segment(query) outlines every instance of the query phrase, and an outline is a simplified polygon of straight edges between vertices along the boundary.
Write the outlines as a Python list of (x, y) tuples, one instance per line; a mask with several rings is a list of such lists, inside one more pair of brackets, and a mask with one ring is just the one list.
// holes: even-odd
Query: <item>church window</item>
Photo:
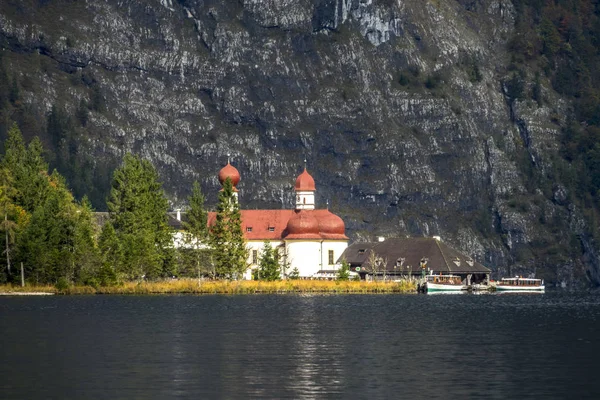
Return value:
[(332, 250), (328, 250), (328, 261), (329, 265), (333, 265), (334, 263), (334, 251)]
[(252, 250), (252, 264), (258, 264), (258, 251), (256, 250)]

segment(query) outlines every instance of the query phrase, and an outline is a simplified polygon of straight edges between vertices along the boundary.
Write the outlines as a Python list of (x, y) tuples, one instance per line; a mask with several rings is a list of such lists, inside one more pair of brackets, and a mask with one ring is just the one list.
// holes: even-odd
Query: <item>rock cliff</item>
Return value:
[[(380, 236), (436, 235), (503, 275), (533, 273), (561, 285), (600, 280), (598, 256), (586, 222), (553, 172), (568, 103), (541, 77), (542, 103), (511, 96), (508, 44), (515, 26), (515, 8), (510, 0), (202, 0), (10, 1), (0, 3), (0, 40), (5, 68), (16, 76), (24, 106), (42, 122), (55, 104), (75, 114), (80, 103), (100, 103), (89, 112), (79, 151), (91, 156), (90, 167), (101, 177), (100, 164), (114, 166), (127, 150), (144, 155), (159, 169), (173, 206), (183, 205), (194, 180), (200, 181), (211, 205), (216, 201), (217, 172), (229, 154), (241, 173), (240, 198), (244, 208), (291, 207), (293, 183), (306, 158), (317, 185), (317, 202), (342, 216), (353, 241)], [(532, 73), (526, 71), (526, 82), (533, 82)]]

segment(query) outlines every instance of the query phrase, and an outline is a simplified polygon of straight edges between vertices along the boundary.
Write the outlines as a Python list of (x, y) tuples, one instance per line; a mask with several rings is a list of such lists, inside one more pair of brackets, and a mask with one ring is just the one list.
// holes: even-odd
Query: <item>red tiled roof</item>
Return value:
[[(295, 210), (241, 210), (242, 228), (245, 240), (262, 240), (305, 239), (319, 240), (323, 239), (330, 240), (349, 240), (344, 232), (339, 230), (339, 226), (335, 232), (327, 229), (320, 229), (319, 233), (300, 233), (289, 235), (287, 229), (288, 223), (291, 218), (297, 215)], [(328, 225), (332, 215), (339, 218), (327, 210), (305, 210), (300, 211), (317, 219), (317, 220), (326, 219)], [(215, 223), (216, 216), (216, 212), (208, 212), (208, 225), (211, 226)]]

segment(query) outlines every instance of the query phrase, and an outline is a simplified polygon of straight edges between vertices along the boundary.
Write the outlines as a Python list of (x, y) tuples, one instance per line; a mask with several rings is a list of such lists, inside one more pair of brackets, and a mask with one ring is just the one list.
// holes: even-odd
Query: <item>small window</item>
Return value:
[(258, 250), (252, 250), (252, 264), (258, 264)]
[(365, 249), (359, 249), (358, 252), (359, 256), (361, 254), (363, 254), (365, 253)]
[(252, 227), (247, 227), (246, 230), (246, 232), (252, 232)]
[(275, 228), (270, 226), (269, 228), (268, 226), (268, 231), (270, 232), (274, 232)]
[(329, 265), (333, 265), (334, 263), (334, 251), (332, 250), (328, 250), (328, 261)]

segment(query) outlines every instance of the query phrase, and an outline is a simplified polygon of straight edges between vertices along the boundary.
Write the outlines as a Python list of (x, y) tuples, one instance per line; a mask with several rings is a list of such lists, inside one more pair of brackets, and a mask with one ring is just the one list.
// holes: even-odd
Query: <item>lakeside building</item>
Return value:
[[(267, 209), (245, 210), (240, 206), (242, 229), (248, 252), (248, 269), (244, 276), (245, 279), (251, 279), (253, 270), (257, 269), (265, 241), (269, 241), (272, 247), (278, 250), (282, 267), (282, 277), (297, 269), (301, 278), (321, 278), (334, 277), (338, 269), (337, 261), (348, 246), (348, 238), (345, 234), (345, 224), (341, 218), (327, 209), (316, 209), (315, 204), (316, 185), (313, 178), (304, 167), (303, 172), (297, 177), (294, 187), (296, 201), (294, 209)], [(221, 185), (230, 177), (236, 198), (240, 202), (236, 187), (240, 180), (239, 171), (229, 163), (219, 171), (218, 177)], [(172, 226), (177, 229), (181, 227), (181, 213), (170, 214)], [(181, 230), (175, 234), (174, 243), (177, 247), (183, 246)], [(212, 226), (216, 219), (216, 212), (208, 212), (208, 225)]]
[(377, 242), (355, 243), (346, 248), (340, 259), (344, 259), (350, 266), (350, 270), (359, 274), (362, 279), (397, 279), (411, 277), (418, 278), (425, 274), (459, 275), (466, 284), (489, 282), (491, 270), (468, 256), (442, 242), (440, 237), (436, 236), (432, 238), (426, 237), (391, 238)]

